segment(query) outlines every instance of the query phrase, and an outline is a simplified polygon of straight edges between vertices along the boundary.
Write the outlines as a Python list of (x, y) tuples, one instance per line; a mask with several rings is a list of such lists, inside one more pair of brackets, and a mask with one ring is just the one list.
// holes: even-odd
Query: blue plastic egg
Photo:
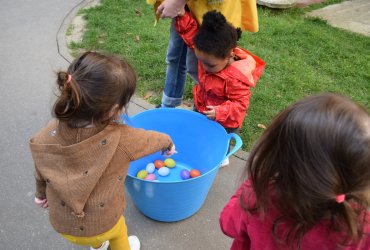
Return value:
[(153, 163), (149, 163), (148, 165), (147, 163), (146, 170), (149, 174), (154, 173), (155, 169), (155, 167)]
[(188, 170), (184, 169), (185, 170), (181, 170), (180, 175), (181, 179), (185, 180), (190, 178), (190, 172)]
[(162, 168), (158, 169), (158, 174), (162, 176), (167, 176), (168, 175), (170, 171), (168, 167), (160, 167)]

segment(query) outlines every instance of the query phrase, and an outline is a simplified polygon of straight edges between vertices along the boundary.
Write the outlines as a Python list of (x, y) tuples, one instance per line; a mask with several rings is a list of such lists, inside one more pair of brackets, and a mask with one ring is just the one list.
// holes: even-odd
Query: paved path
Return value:
[(37, 209), (33, 204), (34, 186), (32, 162), (28, 147), (28, 138), (38, 130), (50, 118), (50, 108), (52, 97), (51, 87), (54, 82), (53, 72), (66, 65), (65, 60), (58, 55), (56, 44), (56, 34), (64, 17), (81, 0), (40, 0), (36, 1), (26, 0), (14, 0), (10, 1), (2, 1), (0, 11), (0, 91), (1, 113), (0, 136), (1, 140), (0, 149), (0, 173), (0, 249), (68, 249), (68, 245), (51, 230), (46, 213)]
[(370, 36), (370, 0), (353, 0), (351, 1), (345, 1), (339, 4), (330, 5), (323, 8), (315, 10), (308, 14), (308, 16), (317, 17), (321, 18), (327, 21), (330, 25), (350, 31), (362, 34), (366, 36)]

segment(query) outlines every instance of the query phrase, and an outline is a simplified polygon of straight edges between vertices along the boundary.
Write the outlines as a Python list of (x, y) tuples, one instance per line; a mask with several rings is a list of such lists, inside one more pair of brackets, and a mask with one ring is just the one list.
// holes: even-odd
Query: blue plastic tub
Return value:
[[(127, 124), (131, 126), (148, 130), (153, 130), (169, 134), (175, 143), (178, 153), (170, 157), (177, 162), (175, 167), (170, 170), (170, 175), (165, 177), (161, 177), (157, 175), (158, 181), (150, 181), (137, 178), (136, 175), (139, 170), (145, 169), (147, 164), (159, 159), (163, 160), (165, 159), (159, 152), (138, 160), (131, 163), (126, 180), (126, 187), (135, 205), (143, 214), (152, 219), (165, 222), (170, 222), (182, 220), (191, 216), (197, 212), (203, 204), (210, 188), (218, 171), (220, 163), (225, 159), (234, 153), (242, 146), (242, 142), (240, 138), (237, 134), (227, 134), (224, 128), (219, 124), (206, 118), (205, 116), (196, 112), (182, 109), (175, 109), (159, 108), (145, 111), (127, 119), (125, 119)], [(182, 169), (198, 169), (201, 173), (200, 177), (183, 180), (178, 176)], [(235, 139), (235, 145), (231, 151), (227, 154), (229, 144), (231, 139)]]

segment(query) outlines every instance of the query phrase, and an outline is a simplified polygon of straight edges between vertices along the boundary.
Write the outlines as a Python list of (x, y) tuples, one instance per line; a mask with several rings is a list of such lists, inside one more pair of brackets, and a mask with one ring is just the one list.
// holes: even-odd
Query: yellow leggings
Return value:
[(89, 237), (80, 237), (69, 235), (61, 234), (64, 238), (73, 243), (78, 245), (89, 246), (95, 248), (99, 248), (103, 242), (109, 240), (111, 250), (130, 250), (129, 241), (128, 243), (127, 227), (125, 223), (125, 219), (122, 215), (121, 217), (114, 227), (106, 232), (95, 236)]

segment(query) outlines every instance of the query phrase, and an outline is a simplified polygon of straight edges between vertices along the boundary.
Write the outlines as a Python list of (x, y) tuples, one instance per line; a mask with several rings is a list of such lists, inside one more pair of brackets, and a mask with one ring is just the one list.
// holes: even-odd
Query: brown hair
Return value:
[(118, 104), (119, 110), (126, 107), (135, 91), (137, 77), (131, 65), (126, 61), (114, 55), (106, 55), (96, 52), (86, 52), (73, 61), (66, 72), (61, 71), (57, 73), (57, 83), (60, 93), (54, 105), (53, 111), (57, 119), (65, 122), (71, 127), (81, 127), (92, 123), (99, 126), (109, 123), (109, 117), (107, 115), (114, 105)]
[[(300, 242), (304, 235), (322, 219), (329, 219), (331, 223), (331, 230), (343, 232), (345, 236), (340, 244), (346, 244), (358, 241), (362, 237), (364, 224), (367, 223), (364, 215), (369, 207), (370, 175), (370, 116), (366, 110), (345, 97), (334, 94), (327, 93), (307, 97), (290, 106), (279, 114), (272, 122), (255, 145), (249, 156), (245, 173), (251, 180), (256, 197), (256, 204), (247, 204), (248, 194), (244, 191), (240, 200), (242, 208), (252, 213), (258, 212), (263, 216), (273, 205), (281, 213), (281, 217), (277, 218), (272, 229), (275, 239), (288, 245), (293, 248), (300, 248)], [(282, 235), (278, 230), (281, 223), (288, 223), (290, 229)], [(337, 203), (335, 199), (338, 194), (345, 194), (345, 202)]]

